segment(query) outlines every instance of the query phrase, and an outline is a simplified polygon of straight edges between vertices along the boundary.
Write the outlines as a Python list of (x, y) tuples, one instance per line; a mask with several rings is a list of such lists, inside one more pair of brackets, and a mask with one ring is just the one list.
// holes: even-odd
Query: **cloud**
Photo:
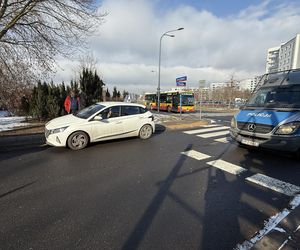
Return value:
[[(162, 38), (162, 55), (161, 88), (166, 89), (175, 85), (175, 78), (182, 75), (187, 75), (189, 80), (187, 85), (196, 87), (199, 80), (204, 79), (208, 82), (217, 81), (227, 81), (233, 73), (239, 79), (251, 77), (265, 72), (266, 54), (268, 48), (276, 46), (291, 39), (299, 32), (298, 25), (300, 21), (300, 4), (295, 3), (274, 5), (274, 1), (263, 1), (260, 5), (250, 6), (236, 14), (228, 17), (219, 17), (205, 10), (199, 10), (191, 6), (182, 4), (171, 10), (167, 10), (163, 13), (157, 10), (159, 1), (141, 0), (103, 0), (101, 10), (109, 13), (104, 24), (99, 27), (99, 35), (88, 40), (90, 49), (99, 62), (99, 71), (110, 89), (114, 86), (131, 91), (140, 93), (144, 91), (154, 91), (157, 87), (158, 53), (160, 36), (166, 31), (180, 27), (185, 27), (183, 31), (174, 32), (175, 38), (166, 37)], [(60, 66), (66, 69), (62, 75), (59, 70), (55, 79), (66, 79), (67, 71), (74, 79), (71, 68), (77, 63), (64, 61)]]

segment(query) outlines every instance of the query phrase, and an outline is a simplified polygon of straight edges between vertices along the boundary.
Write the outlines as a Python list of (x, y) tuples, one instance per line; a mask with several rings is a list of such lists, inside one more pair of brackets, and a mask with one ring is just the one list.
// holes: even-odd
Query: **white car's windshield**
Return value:
[(86, 119), (90, 117), (90, 116), (103, 109), (104, 108), (106, 107), (104, 106), (99, 104), (95, 104), (93, 105), (83, 109), (76, 114), (75, 116), (81, 118)]
[(300, 108), (300, 86), (298, 85), (288, 85), (290, 86), (286, 86), (268, 87), (262, 88), (255, 93), (247, 104), (246, 107), (259, 107), (276, 108), (280, 109), (281, 108)]

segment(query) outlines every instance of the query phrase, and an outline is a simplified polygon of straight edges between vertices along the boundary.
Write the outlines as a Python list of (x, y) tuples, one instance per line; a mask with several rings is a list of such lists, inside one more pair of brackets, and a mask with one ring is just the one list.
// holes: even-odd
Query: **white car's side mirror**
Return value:
[(93, 120), (97, 121), (101, 121), (103, 119), (101, 115), (96, 115), (98, 116), (95, 116)]

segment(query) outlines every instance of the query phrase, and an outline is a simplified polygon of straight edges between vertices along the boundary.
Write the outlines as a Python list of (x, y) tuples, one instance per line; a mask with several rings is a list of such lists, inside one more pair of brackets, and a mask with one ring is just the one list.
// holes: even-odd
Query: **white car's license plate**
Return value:
[(243, 139), (242, 139), (241, 143), (247, 145), (258, 147), (259, 145), (259, 143), (251, 140)]

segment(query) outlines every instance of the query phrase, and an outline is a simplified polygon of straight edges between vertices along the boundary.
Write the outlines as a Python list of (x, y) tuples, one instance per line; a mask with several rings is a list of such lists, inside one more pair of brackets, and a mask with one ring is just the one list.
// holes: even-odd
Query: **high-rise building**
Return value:
[(300, 68), (300, 34), (297, 34), (294, 38), (278, 47), (271, 48), (268, 50), (266, 68), (266, 73), (269, 73), (281, 71)]
[(250, 92), (254, 92), (255, 89), (259, 82), (262, 77), (263, 76), (255, 76), (255, 77), (247, 79), (241, 80), (239, 83), (240, 89), (243, 90), (250, 90)]
[(268, 49), (267, 58), (266, 69), (266, 73), (277, 72), (278, 70), (279, 63), (279, 59), (280, 47), (275, 47)]

